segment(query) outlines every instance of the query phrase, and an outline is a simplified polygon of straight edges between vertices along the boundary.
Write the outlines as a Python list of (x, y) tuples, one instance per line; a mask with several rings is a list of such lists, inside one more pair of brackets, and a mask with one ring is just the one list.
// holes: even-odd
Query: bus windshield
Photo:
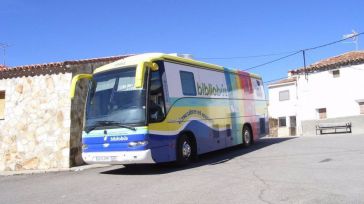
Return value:
[(90, 83), (86, 105), (86, 119), (85, 130), (87, 132), (93, 129), (102, 128), (106, 126), (125, 127), (129, 127), (144, 124), (146, 120), (146, 92), (145, 88), (140, 88), (138, 89), (134, 87), (135, 79), (136, 67), (131, 67), (129, 68), (124, 68), (107, 72), (104, 72), (94, 75), (92, 82)]

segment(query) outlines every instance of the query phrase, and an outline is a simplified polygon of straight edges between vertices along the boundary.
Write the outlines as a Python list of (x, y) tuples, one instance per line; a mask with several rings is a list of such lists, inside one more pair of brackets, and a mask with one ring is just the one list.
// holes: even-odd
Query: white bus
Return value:
[(96, 69), (93, 74), (83, 74), (75, 76), (72, 82), (71, 96), (73, 97), (77, 81), (82, 78), (90, 79), (86, 105), (84, 130), (82, 134), (83, 151), (82, 156), (86, 163), (132, 164), (137, 163), (155, 163), (176, 161), (180, 164), (185, 164), (198, 155), (204, 153), (240, 144), (248, 146), (267, 133), (267, 103), (261, 77), (246, 72), (229, 69), (219, 66), (166, 54), (152, 53), (128, 57), (103, 66)]

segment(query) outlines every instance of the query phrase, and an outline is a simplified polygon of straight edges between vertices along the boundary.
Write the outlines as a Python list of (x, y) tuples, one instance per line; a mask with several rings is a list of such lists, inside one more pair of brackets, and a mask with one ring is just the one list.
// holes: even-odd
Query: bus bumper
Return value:
[(155, 163), (155, 162), (152, 157), (150, 148), (146, 150), (134, 151), (123, 151), (101, 152), (84, 152), (82, 153), (82, 157), (85, 162), (89, 164), (101, 164), (99, 163), (108, 164), (146, 164)]

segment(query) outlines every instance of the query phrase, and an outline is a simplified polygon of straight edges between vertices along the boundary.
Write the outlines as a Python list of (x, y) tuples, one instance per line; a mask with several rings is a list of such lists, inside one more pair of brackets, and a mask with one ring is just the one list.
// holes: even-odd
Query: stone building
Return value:
[(81, 156), (81, 133), (83, 125), (84, 102), (86, 97), (87, 83), (86, 81), (79, 83), (76, 92), (75, 98), (71, 101), (69, 94), (71, 81), (73, 76), (80, 73), (91, 73), (96, 68), (105, 64), (112, 62), (127, 56), (115, 56), (110, 57), (90, 59), (23, 66), (8, 68), (4, 67), (0, 67), (0, 171), (27, 170), (61, 168), (67, 168), (74, 166), (83, 164)]

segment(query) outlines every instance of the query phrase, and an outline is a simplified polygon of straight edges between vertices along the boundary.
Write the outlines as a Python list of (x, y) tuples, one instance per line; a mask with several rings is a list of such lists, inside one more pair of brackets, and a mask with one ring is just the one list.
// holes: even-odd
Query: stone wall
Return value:
[(0, 79), (0, 91), (5, 91), (5, 118), (0, 120), (0, 171), (29, 170), (40, 170), (56, 168), (67, 168), (84, 164), (81, 154), (81, 138), (82, 134), (85, 102), (88, 85), (88, 80), (82, 80), (78, 83), (74, 100), (69, 99), (70, 88), (72, 77), (81, 73), (92, 73), (94, 69), (115, 60), (117, 60), (112, 58), (110, 60), (100, 61), (93, 61), (82, 63), (60, 63), (48, 68), (54, 73), (46, 74), (46, 70), (35, 76), (12, 77)]
[(3, 120), (0, 120), (0, 171), (41, 169), (62, 168), (68, 168), (70, 164), (69, 160), (70, 150), (70, 123), (71, 103), (69, 97), (70, 84), (72, 75), (71, 73), (44, 75), (28, 77), (21, 77), (5, 79), (0, 79), (0, 90), (5, 90), (5, 115)]

